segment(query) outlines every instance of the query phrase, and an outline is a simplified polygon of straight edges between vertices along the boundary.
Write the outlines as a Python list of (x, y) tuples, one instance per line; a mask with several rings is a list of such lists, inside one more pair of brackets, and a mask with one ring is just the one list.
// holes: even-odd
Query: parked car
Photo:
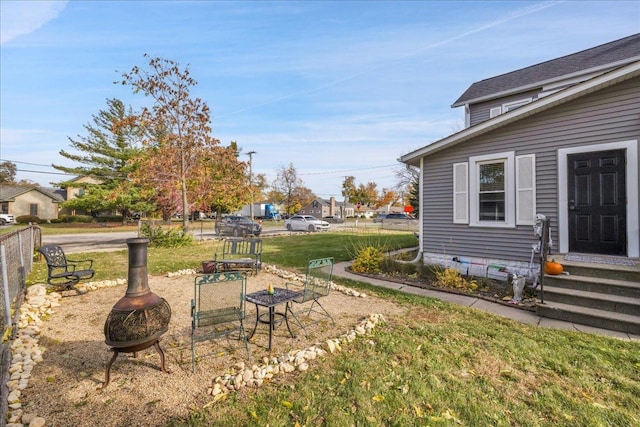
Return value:
[(344, 219), (338, 216), (327, 216), (322, 219), (325, 221), (331, 223), (343, 223), (344, 221)]
[(221, 235), (230, 235), (236, 237), (251, 235), (260, 236), (263, 227), (258, 223), (251, 220), (245, 216), (231, 215), (232, 216), (227, 216), (216, 222), (215, 227), (216, 234)]
[(326, 221), (320, 220), (310, 215), (292, 215), (289, 219), (285, 220), (284, 224), (286, 229), (290, 231), (307, 231), (311, 232), (318, 231), (326, 231), (330, 229), (330, 224)]
[(11, 224), (15, 224), (16, 222), (14, 216), (9, 214), (0, 214), (0, 225)]
[(380, 213), (373, 218), (373, 222), (376, 223), (381, 223), (383, 220), (387, 215), (388, 214)]
[(404, 213), (388, 213), (382, 221), (382, 227), (385, 228), (403, 230), (414, 230), (418, 228), (418, 219), (411, 217)]

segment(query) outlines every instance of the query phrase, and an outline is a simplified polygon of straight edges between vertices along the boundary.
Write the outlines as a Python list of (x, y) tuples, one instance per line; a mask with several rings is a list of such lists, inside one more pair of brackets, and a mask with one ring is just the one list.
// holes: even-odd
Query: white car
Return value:
[(320, 220), (310, 215), (295, 215), (284, 221), (284, 225), (288, 231), (307, 231), (311, 232), (318, 231), (326, 231), (330, 229), (330, 224), (326, 221)]
[(0, 225), (10, 224), (14, 224), (16, 223), (15, 219), (13, 215), (5, 214), (0, 214)]

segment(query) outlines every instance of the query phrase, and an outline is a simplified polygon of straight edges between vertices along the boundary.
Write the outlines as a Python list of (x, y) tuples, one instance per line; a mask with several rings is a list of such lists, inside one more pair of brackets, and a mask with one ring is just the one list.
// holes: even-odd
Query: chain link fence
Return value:
[(25, 295), (26, 283), (26, 278), (32, 268), (35, 250), (40, 247), (42, 237), (40, 228), (36, 226), (31, 226), (9, 233), (0, 235), (0, 304), (1, 308), (0, 315), (0, 324), (3, 335), (0, 347), (0, 426), (4, 426), (7, 410), (7, 384), (11, 359), (10, 340), (15, 333), (19, 313), (18, 309), (22, 303)]

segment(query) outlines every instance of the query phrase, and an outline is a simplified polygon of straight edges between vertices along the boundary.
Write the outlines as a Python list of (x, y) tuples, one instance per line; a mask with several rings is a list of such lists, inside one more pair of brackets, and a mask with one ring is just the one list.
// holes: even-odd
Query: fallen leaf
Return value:
[(385, 400), (385, 397), (381, 395), (374, 395), (372, 399), (377, 402), (381, 402)]

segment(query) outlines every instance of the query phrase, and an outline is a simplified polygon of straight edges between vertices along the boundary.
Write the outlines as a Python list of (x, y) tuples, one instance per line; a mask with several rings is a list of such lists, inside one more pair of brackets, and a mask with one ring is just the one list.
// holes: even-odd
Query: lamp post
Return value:
[(249, 157), (249, 180), (250, 202), (250, 213), (251, 221), (255, 220), (254, 219), (253, 202), (252, 176), (252, 158), (253, 154), (256, 154), (256, 151), (251, 150), (247, 154)]

